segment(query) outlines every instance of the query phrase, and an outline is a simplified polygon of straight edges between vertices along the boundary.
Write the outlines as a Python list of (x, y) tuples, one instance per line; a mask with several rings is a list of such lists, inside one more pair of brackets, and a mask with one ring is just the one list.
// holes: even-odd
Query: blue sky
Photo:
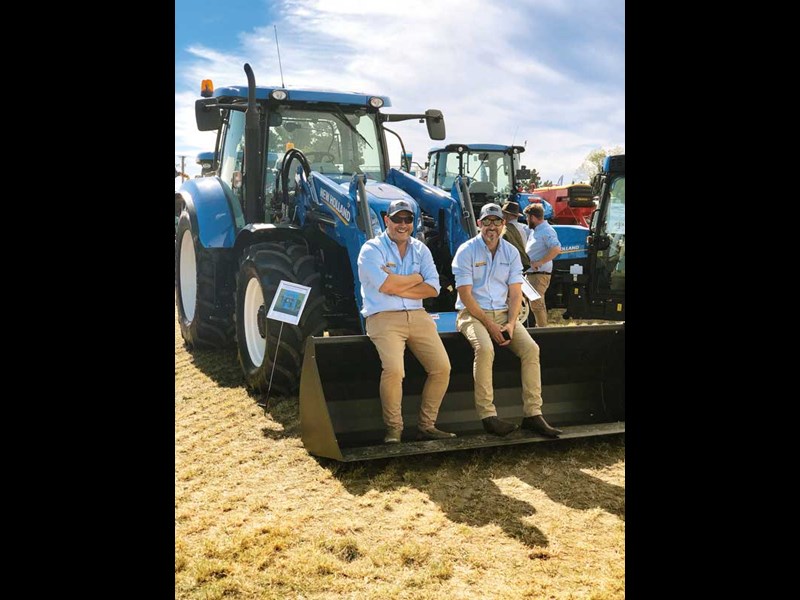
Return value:
[[(250, 62), (259, 85), (280, 85), (281, 79), (273, 25), (277, 27), (284, 82), (288, 88), (317, 88), (387, 95), (393, 104), (385, 112), (408, 113), (436, 107), (444, 112), (448, 143), (487, 143), (527, 145), (521, 163), (537, 170), (544, 179), (571, 181), (588, 153), (595, 148), (625, 147), (625, 0), (382, 0), (373, 3), (360, 0), (175, 0), (175, 163), (186, 154), (186, 172), (192, 176), (200, 172), (194, 160), (199, 152), (213, 150), (215, 134), (195, 130), (194, 107), (202, 79), (212, 79), (215, 86), (246, 85), (243, 63)], [(428, 138), (424, 125), (410, 121), (392, 124), (417, 162), (423, 163), (429, 149), (438, 144)], [(400, 148), (394, 136), (388, 135), (391, 163), (399, 164)]]

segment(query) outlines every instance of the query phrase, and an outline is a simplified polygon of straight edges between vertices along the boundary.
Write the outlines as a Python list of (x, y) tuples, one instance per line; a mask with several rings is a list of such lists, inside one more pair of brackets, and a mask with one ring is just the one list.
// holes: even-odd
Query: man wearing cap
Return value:
[(539, 203), (531, 203), (524, 210), (532, 235), (527, 239), (526, 251), (530, 261), (530, 266), (526, 271), (526, 277), (531, 286), (539, 293), (540, 298), (530, 303), (531, 311), (534, 315), (537, 327), (547, 326), (547, 309), (545, 303), (545, 293), (549, 286), (553, 267), (553, 261), (561, 251), (561, 246), (554, 228), (544, 219), (544, 209)]
[(526, 251), (526, 244), (529, 232), (528, 228), (517, 221), (520, 215), (519, 204), (510, 200), (503, 205), (502, 210), (505, 223), (505, 228), (501, 237), (513, 245), (519, 252), (523, 270), (526, 271), (530, 268), (530, 261)]
[(417, 438), (422, 440), (452, 438), (455, 434), (442, 431), (435, 427), (439, 409), (449, 383), (450, 362), (432, 317), (423, 307), (422, 299), (437, 296), (440, 290), (439, 277), (430, 249), (413, 236), (414, 210), (409, 200), (393, 200), (384, 219), (386, 231), (363, 244), (357, 259), (363, 307), (361, 313), (366, 319), (366, 332), (376, 347), (382, 363), (380, 391), (384, 422), (387, 430), (384, 443), (397, 443), (401, 441), (403, 426), (401, 407), (404, 372), (403, 354), (407, 346), (426, 371), (427, 376), (421, 396)]
[(492, 370), (495, 352), (493, 343), (508, 348), (521, 359), (523, 418), (521, 427), (549, 437), (557, 437), (562, 431), (552, 427), (542, 417), (541, 375), (540, 371), (539, 348), (518, 318), (522, 297), (521, 285), (523, 280), (522, 265), (518, 250), (500, 237), (504, 219), (501, 207), (493, 202), (482, 207), (478, 221), (480, 234), (460, 245), (451, 264), (459, 296), (455, 307), (460, 311), (455, 324), (474, 349), (474, 398), (477, 412), (485, 430), (502, 437), (517, 429), (517, 425), (498, 418), (493, 396)]

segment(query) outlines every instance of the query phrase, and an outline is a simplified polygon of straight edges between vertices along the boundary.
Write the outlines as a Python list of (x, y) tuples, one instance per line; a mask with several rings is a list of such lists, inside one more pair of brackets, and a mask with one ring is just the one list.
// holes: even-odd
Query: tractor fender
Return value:
[(205, 177), (189, 180), (182, 185), (175, 197), (176, 213), (184, 207), (187, 211), (191, 220), (192, 230), (197, 232), (199, 241), (204, 248), (233, 248), (237, 231), (244, 226), (244, 217), (240, 206), (230, 188), (217, 177)]
[(303, 231), (298, 225), (283, 224), (253, 223), (241, 228), (237, 234), (234, 245), (234, 254), (240, 257), (245, 248), (257, 243), (268, 242), (278, 242), (290, 240), (295, 240), (305, 244)]

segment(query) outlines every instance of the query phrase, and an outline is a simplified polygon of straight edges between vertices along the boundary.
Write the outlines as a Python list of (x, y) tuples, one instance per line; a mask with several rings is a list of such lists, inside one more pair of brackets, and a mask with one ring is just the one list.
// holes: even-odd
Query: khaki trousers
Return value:
[(434, 427), (443, 397), (449, 384), (450, 372), (450, 361), (432, 318), (425, 310), (385, 311), (366, 317), (366, 332), (378, 351), (382, 365), (380, 392), (384, 423), (388, 429), (403, 429), (403, 423), (401, 407), (402, 397), (402, 382), (404, 378), (404, 351), (407, 346), (426, 371), (427, 377), (422, 391), (418, 427), (422, 429)]
[[(473, 372), (475, 405), (480, 419), (498, 415), (493, 402), (493, 387), (492, 370), (495, 353), (495, 345), (484, 325), (465, 309), (459, 312), (456, 323), (458, 329), (472, 345), (474, 352)], [(522, 400), (524, 417), (542, 415), (541, 379), (539, 353), (539, 347), (527, 331), (522, 323), (516, 322), (514, 333), (510, 344), (503, 348), (508, 348), (521, 359)], [(495, 322), (501, 325), (507, 323), (507, 310), (491, 311), (484, 310), (485, 314)]]
[(544, 327), (548, 325), (547, 314), (547, 309), (545, 305), (545, 294), (549, 286), (551, 278), (551, 274), (543, 274), (525, 273), (526, 278), (532, 287), (540, 294), (541, 298), (530, 303), (531, 312), (535, 316), (536, 327)]

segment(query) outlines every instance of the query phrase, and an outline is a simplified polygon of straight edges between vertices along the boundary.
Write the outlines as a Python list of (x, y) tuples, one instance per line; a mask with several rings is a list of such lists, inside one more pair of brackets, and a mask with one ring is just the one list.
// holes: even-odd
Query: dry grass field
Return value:
[[(265, 399), (247, 393), (234, 352), (185, 351), (176, 319), (175, 342), (175, 597), (183, 599), (247, 598), (282, 599), (617, 599), (625, 597), (625, 436), (561, 441), (345, 464), (309, 456), (301, 443), (297, 398), (270, 398), (265, 411), (257, 404)], [(575, 324), (560, 320), (554, 310), (553, 325)]]

